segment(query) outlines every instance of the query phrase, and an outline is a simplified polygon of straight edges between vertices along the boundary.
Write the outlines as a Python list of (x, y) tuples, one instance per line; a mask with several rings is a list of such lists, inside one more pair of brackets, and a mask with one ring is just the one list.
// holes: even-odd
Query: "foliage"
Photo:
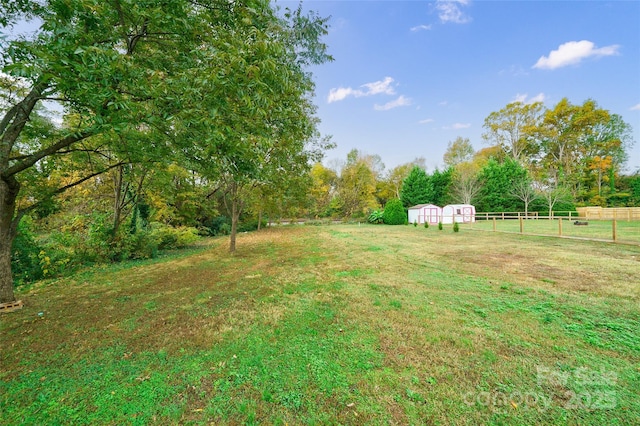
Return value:
[(179, 227), (175, 228), (159, 223), (152, 223), (150, 226), (150, 237), (157, 242), (157, 246), (160, 250), (184, 248), (195, 243), (198, 239), (198, 234), (197, 229), (188, 227)]
[(11, 263), (12, 261), (12, 272), (16, 285), (37, 280), (44, 276), (40, 261), (39, 255), (42, 251), (42, 247), (38, 243), (32, 230), (33, 224), (30, 218), (26, 217), (20, 223), (16, 237), (13, 241)]
[(459, 226), (458, 222), (454, 222), (453, 227), (453, 232), (459, 232)]
[(457, 137), (455, 140), (448, 143), (447, 149), (443, 157), (444, 164), (450, 167), (454, 167), (461, 163), (467, 162), (471, 160), (475, 152), (471, 143), (468, 138)]
[(368, 219), (367, 219), (369, 223), (376, 224), (380, 224), (384, 222), (384, 215), (383, 211), (379, 210), (374, 210), (369, 214)]
[(389, 200), (385, 206), (383, 214), (383, 220), (385, 224), (390, 225), (401, 225), (406, 223), (407, 219), (407, 215), (401, 201), (397, 199)]
[(415, 159), (411, 162), (399, 165), (389, 171), (379, 183), (376, 192), (376, 196), (379, 202), (383, 205), (391, 198), (400, 198), (403, 183), (413, 168), (417, 166), (424, 170), (426, 169), (426, 160), (421, 157)]
[(401, 198), (402, 204), (405, 208), (409, 208), (415, 205), (423, 204), (431, 202), (431, 197), (433, 193), (432, 185), (428, 178), (427, 174), (424, 169), (418, 166), (414, 166), (411, 170), (409, 174), (402, 183)]
[(311, 187), (309, 191), (309, 217), (326, 217), (331, 215), (331, 201), (337, 191), (338, 179), (336, 172), (326, 167), (319, 162), (316, 162), (309, 172), (312, 180)]
[(364, 217), (368, 211), (379, 207), (375, 196), (376, 188), (376, 181), (377, 177), (381, 171), (379, 162), (370, 156), (363, 155), (356, 150), (352, 150), (348, 155), (346, 164), (342, 170), (338, 185), (338, 197), (340, 201), (341, 212), (343, 217)]
[(484, 183), (482, 189), (479, 193), (476, 208), (479, 211), (493, 212), (512, 211), (520, 211), (520, 201), (511, 196), (512, 189), (515, 183), (526, 179), (526, 170), (516, 161), (512, 159), (506, 159), (501, 163), (492, 158), (481, 171), (481, 178)]
[[(123, 220), (133, 211), (151, 170), (164, 170), (171, 162), (189, 173), (185, 180), (191, 188), (157, 197), (155, 205), (160, 210), (158, 199), (169, 199), (166, 221), (177, 226), (185, 222), (192, 227), (213, 214), (200, 204), (188, 206), (179, 199), (184, 194), (188, 203), (193, 194), (229, 175), (240, 188), (269, 185), (285, 189), (281, 181), (305, 175), (311, 161), (317, 161), (330, 143), (318, 135), (315, 108), (311, 102), (314, 85), (308, 66), (331, 60), (320, 38), (327, 33), (327, 20), (301, 8), (277, 10), (268, 2), (253, 1), (242, 3), (175, 1), (170, 5), (129, 1), (105, 2), (93, 0), (72, 0), (64, 2), (19, 2), (3, 8), (2, 27), (24, 20), (40, 23), (40, 29), (20, 39), (2, 41), (0, 90), (3, 102), (0, 161), (0, 255), (7, 260), (19, 221), (28, 211), (50, 212), (54, 196), (103, 174), (115, 173), (112, 225), (103, 249), (121, 258), (114, 248), (128, 247), (117, 233)], [(58, 127), (38, 113), (44, 99), (54, 99), (65, 111), (64, 124)], [(0, 302), (13, 299), (9, 270), (0, 271)], [(234, 234), (241, 209), (233, 209), (232, 230)], [(132, 235), (136, 235), (137, 219), (130, 222)], [(234, 196), (244, 196), (248, 191), (233, 191)]]
[(544, 105), (540, 102), (536, 102), (529, 104), (517, 101), (509, 104), (504, 108), (497, 112), (493, 112), (486, 118), (483, 127), (488, 131), (482, 136), (488, 143), (494, 146), (498, 146), (512, 159), (519, 162), (524, 161), (525, 157), (537, 153), (537, 148), (535, 142), (535, 135), (538, 131), (541, 123)]
[(438, 222), (438, 230), (443, 230), (443, 226), (442, 222)]
[(471, 162), (465, 162), (457, 164), (452, 170), (451, 183), (449, 187), (449, 197), (455, 202), (462, 204), (472, 204), (478, 194), (481, 190), (483, 185), (480, 174), (481, 167), (478, 162), (475, 161)]
[(451, 192), (450, 187), (452, 182), (453, 168), (451, 166), (442, 172), (438, 169), (435, 169), (433, 173), (428, 178), (432, 192), (430, 198), (430, 202), (436, 205), (443, 206), (449, 203), (451, 198), (450, 193)]

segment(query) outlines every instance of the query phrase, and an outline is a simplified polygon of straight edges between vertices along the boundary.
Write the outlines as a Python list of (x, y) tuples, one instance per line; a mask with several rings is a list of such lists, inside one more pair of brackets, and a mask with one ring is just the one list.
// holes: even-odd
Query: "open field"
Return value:
[(402, 226), (343, 225), (339, 226), (288, 226), (240, 235), (235, 256), (226, 251), (227, 239), (211, 239), (208, 248), (163, 259), (90, 270), (68, 279), (40, 283), (18, 294), (25, 303), (23, 310), (0, 316), (0, 410), (4, 424), (383, 424), (637, 424), (640, 407), (640, 247), (486, 232)]
[[(529, 219), (523, 220), (523, 232), (526, 234), (533, 234), (553, 236), (558, 236), (560, 232), (559, 220), (562, 220), (562, 235), (566, 237), (586, 238), (593, 239), (607, 240), (611, 241), (613, 238), (613, 225), (611, 220), (594, 220), (588, 221), (588, 225), (584, 226), (573, 225), (576, 219), (568, 220), (567, 218), (561, 219), (556, 218), (552, 220), (546, 219)], [(630, 221), (618, 220), (616, 223), (617, 242), (623, 243), (640, 245), (640, 221)], [(519, 219), (512, 219), (502, 220), (498, 218), (496, 221), (496, 231), (520, 233)], [(493, 230), (493, 221), (491, 220), (480, 220), (475, 223), (467, 226), (474, 229), (487, 230)]]

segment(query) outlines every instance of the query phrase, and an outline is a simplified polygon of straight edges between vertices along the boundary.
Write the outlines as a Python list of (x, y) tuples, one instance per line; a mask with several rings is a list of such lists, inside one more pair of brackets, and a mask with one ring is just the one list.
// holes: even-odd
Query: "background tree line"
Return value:
[(640, 206), (640, 171), (625, 174), (623, 170), (629, 150), (633, 144), (631, 127), (617, 115), (599, 107), (595, 101), (589, 99), (580, 105), (571, 104), (567, 99), (563, 99), (549, 110), (540, 103), (527, 104), (514, 101), (498, 112), (493, 112), (485, 119), (483, 139), (486, 147), (476, 151), (469, 140), (459, 137), (449, 143), (443, 159), (446, 168), (426, 172), (424, 157), (396, 167), (386, 173), (380, 156), (351, 151), (344, 163), (332, 168), (317, 163), (312, 170), (313, 184), (310, 217), (366, 217), (369, 211), (383, 208), (388, 200), (398, 197), (406, 208), (419, 204), (432, 203), (441, 206), (450, 203), (475, 204), (478, 211), (531, 211), (572, 210), (577, 206), (589, 205), (606, 206)]

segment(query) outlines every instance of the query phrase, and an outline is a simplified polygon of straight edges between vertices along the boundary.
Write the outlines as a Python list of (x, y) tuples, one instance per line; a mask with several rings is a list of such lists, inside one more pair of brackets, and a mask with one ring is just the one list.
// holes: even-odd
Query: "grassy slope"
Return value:
[(284, 227), (241, 236), (237, 255), (228, 255), (224, 239), (213, 240), (210, 250), (167, 260), (91, 271), (66, 280), (42, 284), (21, 295), (27, 306), (20, 311), (0, 316), (0, 411), (6, 424), (51, 424), (248, 423), (289, 424), (633, 424), (640, 414), (640, 247), (461, 230), (459, 234), (410, 226)]

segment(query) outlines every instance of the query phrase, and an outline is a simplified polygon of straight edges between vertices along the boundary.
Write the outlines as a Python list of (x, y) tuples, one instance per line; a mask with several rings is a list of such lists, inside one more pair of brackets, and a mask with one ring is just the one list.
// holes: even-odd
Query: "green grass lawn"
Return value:
[[(570, 237), (611, 240), (613, 239), (613, 225), (611, 220), (598, 220), (588, 221), (588, 226), (578, 226), (574, 225), (575, 219), (569, 220), (565, 218), (549, 220), (548, 219), (528, 220), (523, 220), (523, 233), (556, 236), (560, 235), (561, 230), (563, 236)], [(616, 229), (617, 241), (623, 243), (637, 244), (640, 245), (640, 222), (636, 221), (626, 221), (618, 220), (616, 223)], [(496, 221), (496, 231), (520, 233), (520, 225), (518, 219), (514, 219), (500, 220), (499, 217)], [(493, 230), (493, 221), (480, 220), (473, 224), (465, 225), (474, 229), (487, 230)], [(562, 230), (560, 228), (559, 220), (562, 220)]]
[(579, 424), (635, 424), (640, 416), (640, 247), (574, 240), (471, 231), (403, 226), (344, 225), (340, 226), (289, 226), (240, 235), (236, 255), (226, 252), (226, 239), (211, 239), (209, 249), (166, 259), (88, 270), (69, 279), (42, 282), (19, 292), (24, 309), (0, 316), (0, 410), (4, 424)]

